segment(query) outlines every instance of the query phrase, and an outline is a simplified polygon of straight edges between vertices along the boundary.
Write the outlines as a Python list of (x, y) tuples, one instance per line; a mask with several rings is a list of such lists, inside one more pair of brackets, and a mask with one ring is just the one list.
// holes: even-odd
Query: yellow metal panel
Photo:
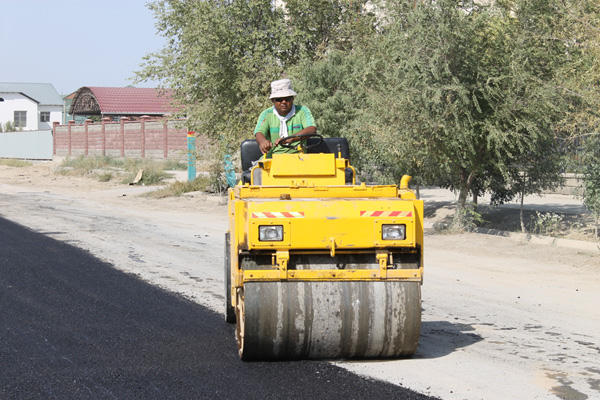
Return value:
[[(422, 213), (415, 205), (421, 202), (406, 201), (399, 199), (369, 200), (317, 199), (305, 199), (301, 201), (258, 201), (248, 202), (248, 207), (245, 214), (251, 221), (249, 226), (251, 238), (248, 249), (296, 249), (331, 250), (333, 242), (336, 250), (402, 246), (403, 247), (413, 247), (420, 242), (419, 233), (423, 230), (414, 223), (422, 217)], [(268, 224), (284, 225), (284, 240), (280, 242), (258, 242), (258, 226)], [(385, 241), (381, 239), (381, 224), (406, 224), (406, 236), (404, 240)], [(361, 212), (373, 210), (392, 211), (402, 211), (405, 217), (361, 217)], [(252, 218), (266, 214), (279, 216), (276, 218)], [(282, 215), (301, 215), (301, 217), (278, 218)]]
[(280, 198), (282, 194), (289, 194), (291, 199), (318, 198), (338, 198), (342, 199), (373, 198), (398, 198), (398, 190), (396, 186), (392, 185), (378, 185), (374, 186), (358, 185), (323, 185), (319, 184), (311, 187), (306, 187), (286, 185), (272, 186), (237, 186), (234, 190), (234, 197), (240, 199)]
[(271, 176), (276, 177), (303, 176), (301, 177), (318, 176), (335, 176), (336, 172), (335, 154), (274, 154), (270, 172)]
[(258, 170), (261, 174), (260, 185), (284, 185), (289, 186), (312, 187), (320, 185), (345, 185), (345, 168), (348, 164), (346, 159), (336, 160), (334, 154), (301, 154), (274, 154), (272, 159), (268, 159), (259, 161)]
[[(422, 275), (422, 269), (390, 269), (386, 270), (387, 277), (381, 277), (380, 269), (362, 270), (287, 270), (287, 275), (285, 280), (292, 281), (370, 281), (386, 279), (390, 280), (421, 281)], [(282, 280), (280, 271), (276, 269), (274, 270), (249, 270), (243, 271), (243, 278), (244, 282), (259, 281), (278, 281)]]

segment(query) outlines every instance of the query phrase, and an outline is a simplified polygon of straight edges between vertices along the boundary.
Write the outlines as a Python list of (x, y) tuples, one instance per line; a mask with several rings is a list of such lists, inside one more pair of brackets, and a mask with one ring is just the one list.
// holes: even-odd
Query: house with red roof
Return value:
[(72, 115), (73, 119), (90, 118), (95, 119), (110, 118), (114, 121), (119, 121), (121, 117), (127, 117), (132, 120), (136, 120), (143, 116), (147, 116), (159, 118), (172, 114), (173, 107), (172, 102), (173, 98), (171, 89), (138, 88), (134, 87), (82, 87), (74, 93), (68, 113)]

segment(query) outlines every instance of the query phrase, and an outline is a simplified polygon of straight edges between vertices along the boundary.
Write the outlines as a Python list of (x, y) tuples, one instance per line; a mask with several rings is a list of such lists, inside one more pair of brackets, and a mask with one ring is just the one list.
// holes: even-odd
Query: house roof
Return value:
[(140, 88), (129, 87), (82, 87), (76, 93), (71, 110), (77, 112), (78, 97), (82, 98), (92, 96), (95, 100), (101, 114), (136, 114), (163, 115), (171, 112), (172, 91), (168, 89)]
[(39, 103), (39, 105), (46, 106), (63, 106), (63, 100), (51, 83), (16, 83), (0, 82), (0, 93), (19, 93)]

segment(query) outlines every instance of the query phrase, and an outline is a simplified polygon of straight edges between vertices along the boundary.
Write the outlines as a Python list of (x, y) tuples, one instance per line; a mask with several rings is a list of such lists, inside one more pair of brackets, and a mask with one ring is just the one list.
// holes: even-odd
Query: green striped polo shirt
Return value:
[[(273, 143), (279, 138), (280, 125), (280, 121), (274, 113), (274, 108), (270, 107), (262, 112), (258, 119), (254, 134), (260, 132), (269, 140)], [(293, 117), (287, 121), (288, 136), (294, 135), (303, 129), (310, 126), (316, 126), (310, 110), (305, 106), (295, 105), (295, 109), (296, 111)], [(295, 153), (296, 149), (289, 149), (278, 146), (274, 151), (274, 153), (286, 153), (290, 152)]]

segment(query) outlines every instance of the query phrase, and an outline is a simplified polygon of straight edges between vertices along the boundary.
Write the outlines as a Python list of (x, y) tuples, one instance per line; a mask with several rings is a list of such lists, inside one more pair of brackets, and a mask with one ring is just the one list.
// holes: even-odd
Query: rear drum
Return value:
[(412, 356), (416, 351), (421, 328), (421, 302), (420, 283), (391, 281), (379, 282), (361, 282), (340, 281), (336, 282), (248, 282), (242, 289), (238, 289), (236, 313), (238, 325), (236, 331), (240, 356), (245, 360), (288, 359), (310, 358), (315, 359), (366, 358), (387, 358)]

